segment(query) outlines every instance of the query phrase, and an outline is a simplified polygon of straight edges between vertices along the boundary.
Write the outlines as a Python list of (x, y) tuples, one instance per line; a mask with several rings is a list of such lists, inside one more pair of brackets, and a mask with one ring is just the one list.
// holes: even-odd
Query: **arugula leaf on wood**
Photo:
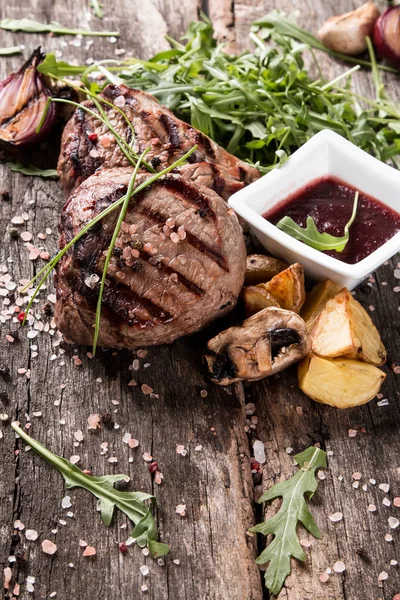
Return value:
[(65, 27), (55, 21), (48, 24), (43, 24), (26, 18), (18, 19), (5, 18), (5, 19), (0, 20), (0, 29), (3, 29), (15, 32), (20, 31), (28, 33), (48, 33), (50, 32), (59, 35), (72, 35), (93, 36), (120, 36), (119, 32), (101, 31), (93, 31), (82, 29), (73, 29)]
[(20, 173), (29, 176), (37, 176), (45, 178), (54, 178), (54, 179), (58, 178), (58, 174), (56, 169), (40, 169), (32, 165), (26, 166), (19, 163), (7, 162), (7, 166), (9, 167), (11, 171)]
[(0, 48), (0, 56), (7, 56), (11, 55), (20, 54), (22, 53), (22, 49), (21, 46), (15, 46), (11, 47), (8, 47)]
[(87, 490), (100, 500), (100, 508), (102, 521), (106, 526), (110, 525), (116, 507), (128, 516), (135, 526), (132, 535), (140, 547), (148, 547), (153, 557), (157, 558), (166, 555), (169, 551), (169, 545), (157, 541), (157, 532), (153, 517), (148, 507), (143, 501), (150, 500), (155, 503), (154, 496), (146, 493), (138, 492), (126, 492), (115, 489), (113, 484), (128, 477), (122, 474), (96, 477), (87, 475), (69, 461), (53, 453), (40, 443), (32, 438), (15, 423), (12, 423), (12, 428), (39, 456), (43, 458), (58, 470), (64, 478), (67, 488), (80, 487)]
[(306, 228), (300, 227), (291, 217), (285, 216), (275, 225), (280, 229), (292, 237), (301, 241), (311, 247), (320, 251), (330, 250), (334, 250), (338, 252), (342, 252), (349, 240), (349, 230), (356, 216), (359, 193), (357, 190), (354, 200), (352, 214), (350, 219), (345, 226), (344, 231), (344, 236), (339, 237), (324, 233), (319, 232), (315, 223), (312, 217), (308, 215), (306, 222)]
[(300, 521), (305, 528), (317, 538), (322, 536), (307, 506), (306, 499), (311, 499), (318, 485), (315, 475), (316, 470), (327, 466), (325, 452), (315, 447), (310, 447), (293, 458), (301, 469), (288, 480), (275, 484), (259, 499), (259, 503), (268, 502), (281, 496), (282, 500), (281, 507), (275, 515), (266, 521), (250, 529), (250, 531), (274, 536), (272, 540), (256, 561), (259, 565), (269, 563), (265, 576), (265, 582), (268, 589), (274, 594), (278, 594), (291, 570), (291, 557), (304, 561), (306, 556), (297, 536), (297, 526)]

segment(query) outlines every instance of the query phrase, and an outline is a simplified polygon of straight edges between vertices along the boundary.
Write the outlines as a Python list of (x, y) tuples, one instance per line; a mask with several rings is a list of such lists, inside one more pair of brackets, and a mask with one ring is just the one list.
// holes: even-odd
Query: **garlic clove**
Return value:
[(368, 2), (355, 10), (338, 16), (334, 16), (328, 19), (319, 30), (317, 34), (318, 38), (330, 49), (337, 52), (348, 55), (356, 55), (362, 53), (367, 49), (366, 36), (372, 36), (375, 24), (380, 16), (380, 12), (373, 2)]

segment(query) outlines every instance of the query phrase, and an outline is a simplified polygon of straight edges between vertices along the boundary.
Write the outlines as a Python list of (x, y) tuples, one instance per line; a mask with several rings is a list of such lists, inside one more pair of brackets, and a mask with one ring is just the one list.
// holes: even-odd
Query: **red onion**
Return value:
[(376, 23), (374, 29), (374, 43), (378, 53), (392, 65), (396, 67), (400, 67), (400, 4), (387, 9), (379, 18)]
[(41, 74), (37, 71), (37, 67), (45, 56), (38, 47), (17, 73), (12, 73), (7, 79), (0, 83), (0, 140), (15, 145), (24, 145), (38, 142), (49, 131), (55, 120), (56, 114), (54, 104), (50, 103), (41, 131), (37, 135), (36, 130), (43, 116), (47, 101), (51, 94)]

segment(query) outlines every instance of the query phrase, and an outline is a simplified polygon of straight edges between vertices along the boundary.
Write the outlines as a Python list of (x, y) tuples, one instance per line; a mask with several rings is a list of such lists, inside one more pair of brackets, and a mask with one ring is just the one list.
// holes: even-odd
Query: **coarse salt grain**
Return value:
[(357, 472), (355, 473), (353, 473), (352, 478), (355, 480), (360, 480), (362, 476), (361, 473)]
[(129, 448), (133, 449), (139, 446), (139, 441), (137, 439), (133, 438), (131, 438), (128, 443)]
[(397, 518), (393, 517), (389, 517), (388, 522), (389, 526), (391, 529), (395, 529), (399, 526), (400, 522)]
[(329, 574), (325, 571), (319, 575), (319, 579), (322, 583), (326, 583), (329, 579)]
[(81, 539), (79, 541), (79, 546), (83, 548), (87, 547), (88, 545), (88, 544), (85, 540)]
[(20, 531), (24, 530), (25, 526), (19, 519), (14, 522), (14, 529), (16, 529)]
[(335, 573), (341, 573), (345, 571), (346, 569), (346, 568), (345, 564), (341, 561), (337, 561), (333, 566), (333, 569)]
[(77, 442), (82, 442), (84, 438), (83, 436), (83, 432), (80, 430), (76, 430), (73, 435)]
[(141, 388), (142, 392), (146, 395), (151, 394), (153, 392), (153, 388), (152, 388), (146, 384), (142, 384)]
[(88, 424), (88, 429), (95, 430), (99, 428), (100, 428), (101, 418), (100, 414), (96, 413), (94, 414), (90, 414), (87, 420)]
[(368, 507), (368, 511), (371, 512), (375, 512), (377, 509), (376, 505), (372, 504), (369, 504)]
[(348, 432), (348, 437), (352, 438), (356, 437), (358, 432), (356, 431), (358, 430), (353, 429), (349, 429)]
[(80, 456), (78, 455), (72, 455), (70, 458), (70, 462), (73, 464), (77, 464), (80, 460)]
[(146, 565), (142, 565), (139, 570), (142, 576), (147, 577), (149, 573), (149, 567)]
[(382, 501), (382, 504), (385, 506), (389, 507), (391, 504), (391, 502), (389, 498), (385, 497)]
[(61, 504), (62, 508), (65, 509), (70, 508), (72, 505), (70, 496), (67, 495), (62, 499)]
[(57, 549), (57, 547), (55, 543), (49, 540), (45, 539), (42, 543), (42, 548), (43, 552), (49, 555), (53, 555), (56, 553)]
[(390, 485), (386, 483), (382, 483), (378, 485), (379, 489), (386, 493), (388, 493), (390, 489)]
[(148, 462), (152, 461), (152, 455), (150, 453), (146, 452), (142, 454), (142, 457), (144, 461)]
[(182, 517), (184, 517), (186, 513), (186, 505), (184, 504), (178, 504), (175, 509), (177, 514)]
[(27, 540), (31, 541), (35, 541), (38, 537), (38, 532), (35, 530), (31, 529), (27, 529), (25, 533), (25, 536)]
[(382, 571), (378, 576), (378, 581), (383, 581), (388, 579), (388, 573), (384, 571)]
[(180, 455), (181, 455), (185, 448), (183, 447), (185, 446), (180, 444), (176, 446), (176, 453)]
[(386, 542), (390, 542), (389, 543), (393, 541), (393, 538), (391, 534), (387, 533), (384, 538)]
[(342, 520), (343, 519), (343, 515), (341, 512), (337, 512), (330, 515), (329, 516), (329, 520), (332, 522), (338, 522)]

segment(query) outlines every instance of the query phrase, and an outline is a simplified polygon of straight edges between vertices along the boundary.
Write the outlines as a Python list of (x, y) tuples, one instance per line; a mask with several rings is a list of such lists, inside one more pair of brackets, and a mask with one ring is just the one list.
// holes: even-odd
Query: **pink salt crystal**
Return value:
[(128, 386), (133, 387), (137, 386), (137, 382), (133, 379), (129, 381)]
[(357, 433), (357, 430), (353, 429), (349, 429), (348, 432), (348, 437), (352, 438), (356, 437)]
[(167, 227), (171, 229), (175, 227), (175, 220), (171, 217), (167, 219), (166, 222)]
[(184, 450), (184, 445), (180, 445), (182, 444), (176, 446), (176, 453), (181, 455)]
[(388, 579), (388, 573), (384, 571), (383, 571), (379, 574), (378, 579), (378, 581), (383, 581)]
[(10, 586), (10, 584), (12, 577), (12, 571), (10, 567), (5, 567), (3, 573), (4, 577), (3, 581), (3, 585), (4, 589), (8, 590)]
[(140, 257), (140, 253), (138, 249), (132, 248), (131, 251), (131, 256), (134, 258), (138, 258)]
[(124, 96), (122, 95), (118, 95), (114, 100), (114, 105), (120, 108), (122, 108), (124, 105), (125, 107), (126, 100)]
[(178, 234), (174, 232), (173, 231), (170, 235), (170, 238), (173, 243), (178, 243), (180, 240), (180, 238)]
[(144, 250), (149, 253), (153, 255), (157, 254), (157, 249), (150, 243), (145, 243), (143, 247)]
[(49, 540), (45, 539), (42, 543), (42, 548), (43, 552), (50, 555), (54, 555), (56, 553), (57, 549), (57, 548), (56, 544)]
[(147, 462), (151, 462), (152, 460), (152, 455), (150, 453), (146, 452), (144, 454), (143, 452), (142, 458)]
[(357, 472), (355, 473), (353, 473), (352, 478), (355, 480), (360, 480), (362, 476), (361, 473)]
[(176, 507), (176, 512), (179, 516), (184, 517), (186, 514), (186, 505), (184, 504), (178, 504)]
[(343, 515), (341, 512), (337, 512), (330, 515), (329, 516), (329, 520), (332, 522), (338, 522), (342, 520), (343, 519)]
[(79, 366), (82, 365), (82, 360), (79, 358), (75, 358), (74, 361), (75, 366)]
[(89, 416), (87, 420), (88, 424), (88, 429), (96, 430), (96, 429), (100, 428), (101, 418), (100, 414), (96, 413), (89, 415)]
[(178, 228), (177, 232), (180, 239), (183, 240), (186, 238), (186, 231), (183, 225), (182, 225)]
[(326, 583), (329, 579), (329, 575), (326, 571), (322, 573), (321, 573), (319, 577), (319, 579), (322, 583)]
[(20, 234), (21, 239), (26, 242), (30, 241), (32, 238), (32, 234), (30, 232), (26, 231), (25, 231)]
[(37, 248), (33, 248), (35, 249), (31, 250), (28, 256), (29, 260), (34, 261), (39, 257), (40, 253), (40, 252)]
[(136, 233), (137, 229), (137, 225), (135, 224), (131, 224), (129, 227), (129, 233), (130, 235), (134, 235)]
[(137, 352), (137, 356), (140, 358), (145, 358), (147, 356), (148, 352), (147, 350), (143, 349), (139, 349)]
[(8, 343), (13, 343), (15, 341), (14, 337), (8, 334), (5, 337), (6, 341), (10, 342)]
[(139, 441), (137, 439), (131, 438), (128, 443), (129, 448), (134, 449), (132, 448), (136, 448), (139, 444)]
[(46, 261), (49, 260), (50, 256), (50, 253), (47, 251), (41, 251), (39, 255), (41, 259)]
[(155, 472), (154, 479), (155, 483), (159, 485), (163, 484), (162, 483), (163, 478), (163, 474), (159, 471), (158, 470)]
[(152, 388), (146, 384), (142, 384), (141, 388), (142, 392), (146, 395), (151, 394), (153, 392), (153, 388)]
[(82, 556), (86, 557), (90, 557), (96, 555), (96, 549), (93, 547), (88, 545), (84, 550)]
[(109, 148), (113, 142), (114, 140), (114, 136), (110, 134), (105, 134), (100, 137), (100, 144), (105, 148)]
[(333, 569), (335, 573), (340, 573), (344, 572), (346, 568), (344, 563), (342, 561), (338, 561), (333, 565)]
[(396, 507), (400, 507), (400, 497), (395, 497), (393, 500), (393, 505)]

